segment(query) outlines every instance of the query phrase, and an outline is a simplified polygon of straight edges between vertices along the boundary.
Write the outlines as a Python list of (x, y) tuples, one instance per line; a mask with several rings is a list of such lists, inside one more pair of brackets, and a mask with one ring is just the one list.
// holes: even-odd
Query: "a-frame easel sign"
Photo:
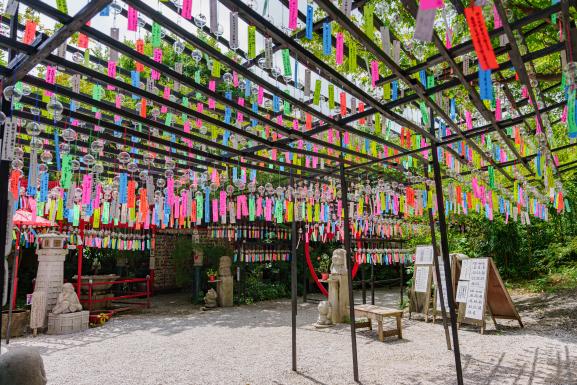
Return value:
[[(461, 270), (461, 264), (464, 259), (469, 259), (466, 255), (458, 253), (450, 253), (451, 275), (451, 282), (453, 293), (456, 293), (457, 285)], [(438, 292), (438, 288), (441, 287), (434, 273), (433, 275), (435, 284), (434, 291), (434, 300), (435, 306), (433, 309), (433, 322), (436, 322), (436, 318), (441, 312), (441, 308), (440, 297)], [(445, 270), (442, 256), (438, 256), (438, 260), (439, 268), (443, 290), (443, 296), (446, 310), (448, 310), (448, 305), (447, 290), (445, 284)]]
[(409, 294), (409, 320), (411, 317), (412, 313), (417, 313), (424, 314), (426, 323), (429, 319), (429, 312), (432, 300), (431, 291), (432, 285), (433, 263), (433, 246), (416, 246), (415, 260), (412, 284)]
[(484, 333), (486, 326), (485, 318), (488, 313), (491, 317), (497, 329), (497, 324), (496, 319), (510, 319), (517, 320), (522, 328), (523, 324), (515, 306), (503, 282), (492, 258), (475, 258), (462, 260), (461, 271), (457, 288), (456, 300), (460, 305), (458, 322), (476, 325), (481, 327), (481, 333)]

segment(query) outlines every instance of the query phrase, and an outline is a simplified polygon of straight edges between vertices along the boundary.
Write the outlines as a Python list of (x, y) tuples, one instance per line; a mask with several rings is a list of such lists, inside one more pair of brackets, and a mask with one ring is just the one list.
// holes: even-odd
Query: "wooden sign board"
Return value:
[(458, 322), (476, 325), (481, 327), (481, 333), (484, 333), (486, 325), (485, 320), (487, 312), (491, 317), (497, 329), (496, 319), (513, 319), (518, 321), (521, 327), (524, 326), (508, 292), (503, 283), (495, 264), (491, 258), (476, 258), (462, 261), (461, 271), (459, 277), (456, 294), (456, 301), (460, 304)]
[(413, 276), (413, 281), (409, 295), (409, 319), (413, 313), (425, 314), (425, 321), (428, 322), (430, 308), (432, 299), (431, 294), (433, 266), (433, 246), (417, 246)]

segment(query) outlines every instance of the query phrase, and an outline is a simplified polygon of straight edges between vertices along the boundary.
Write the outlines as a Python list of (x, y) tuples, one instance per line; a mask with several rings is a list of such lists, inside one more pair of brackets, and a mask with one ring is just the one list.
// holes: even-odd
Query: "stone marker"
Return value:
[(229, 256), (222, 256), (219, 261), (219, 268), (218, 272), (220, 281), (217, 284), (218, 302), (221, 307), (233, 307), (233, 277), (231, 273), (231, 269), (232, 261)]

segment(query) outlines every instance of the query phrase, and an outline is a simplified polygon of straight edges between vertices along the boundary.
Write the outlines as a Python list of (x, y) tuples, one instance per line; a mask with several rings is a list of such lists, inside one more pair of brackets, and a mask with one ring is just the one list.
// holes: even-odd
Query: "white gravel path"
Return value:
[[(36, 346), (42, 354), (50, 384), (63, 385), (128, 384), (132, 385), (205, 384), (272, 384), (276, 385), (295, 384), (320, 385), (354, 384), (352, 377), (350, 330), (346, 324), (320, 331), (311, 326), (317, 317), (316, 304), (299, 304), (297, 337), (298, 355), (298, 373), (291, 371), (290, 301), (277, 301), (206, 312), (192, 310), (181, 301), (173, 301), (174, 312), (161, 314), (168, 297), (159, 296), (154, 301), (164, 301), (160, 311), (115, 317), (104, 326), (77, 335), (26, 337), (13, 340), (11, 346)], [(542, 330), (539, 319), (532, 319), (528, 314), (525, 329), (506, 327), (499, 331), (490, 331), (482, 337), (475, 328), (465, 328), (459, 332), (466, 384), (577, 384), (577, 336), (570, 331)], [(453, 384), (455, 376), (453, 353), (446, 350), (442, 325), (404, 318), (404, 339), (387, 338), (383, 344), (376, 339), (376, 332), (359, 331), (357, 337), (361, 384)]]

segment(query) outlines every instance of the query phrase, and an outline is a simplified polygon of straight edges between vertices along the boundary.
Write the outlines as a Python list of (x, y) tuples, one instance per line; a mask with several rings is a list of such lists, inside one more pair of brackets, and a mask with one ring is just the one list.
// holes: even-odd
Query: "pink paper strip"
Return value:
[(218, 222), (219, 218), (219, 211), (218, 199), (213, 199), (212, 202), (212, 221), (214, 222)]
[(137, 31), (138, 21), (138, 11), (130, 6), (128, 6), (128, 16), (127, 14), (128, 24), (127, 29), (130, 31)]
[(502, 120), (502, 115), (501, 100), (499, 99), (497, 99), (496, 102), (495, 119), (498, 121)]
[(338, 32), (336, 35), (336, 64), (338, 65), (342, 65), (343, 63), (344, 53), (343, 55), (344, 47), (344, 37), (342, 32)]
[(375, 86), (376, 88), (376, 83), (379, 79), (379, 73), (378, 62), (376, 61), (372, 61), (371, 64), (371, 80), (373, 89)]
[(221, 217), (226, 216), (227, 210), (227, 195), (226, 191), (221, 190), (220, 193), (219, 199), (220, 201), (220, 215)]
[(467, 129), (470, 130), (473, 128), (472, 119), (472, 117), (470, 111), (466, 110), (468, 111), (465, 111), (465, 117)]
[(289, 17), (288, 28), (293, 31), (297, 29), (298, 11), (298, 0), (289, 0)]
[(182, 4), (181, 15), (183, 17), (189, 20), (192, 19), (192, 0), (183, 0)]

